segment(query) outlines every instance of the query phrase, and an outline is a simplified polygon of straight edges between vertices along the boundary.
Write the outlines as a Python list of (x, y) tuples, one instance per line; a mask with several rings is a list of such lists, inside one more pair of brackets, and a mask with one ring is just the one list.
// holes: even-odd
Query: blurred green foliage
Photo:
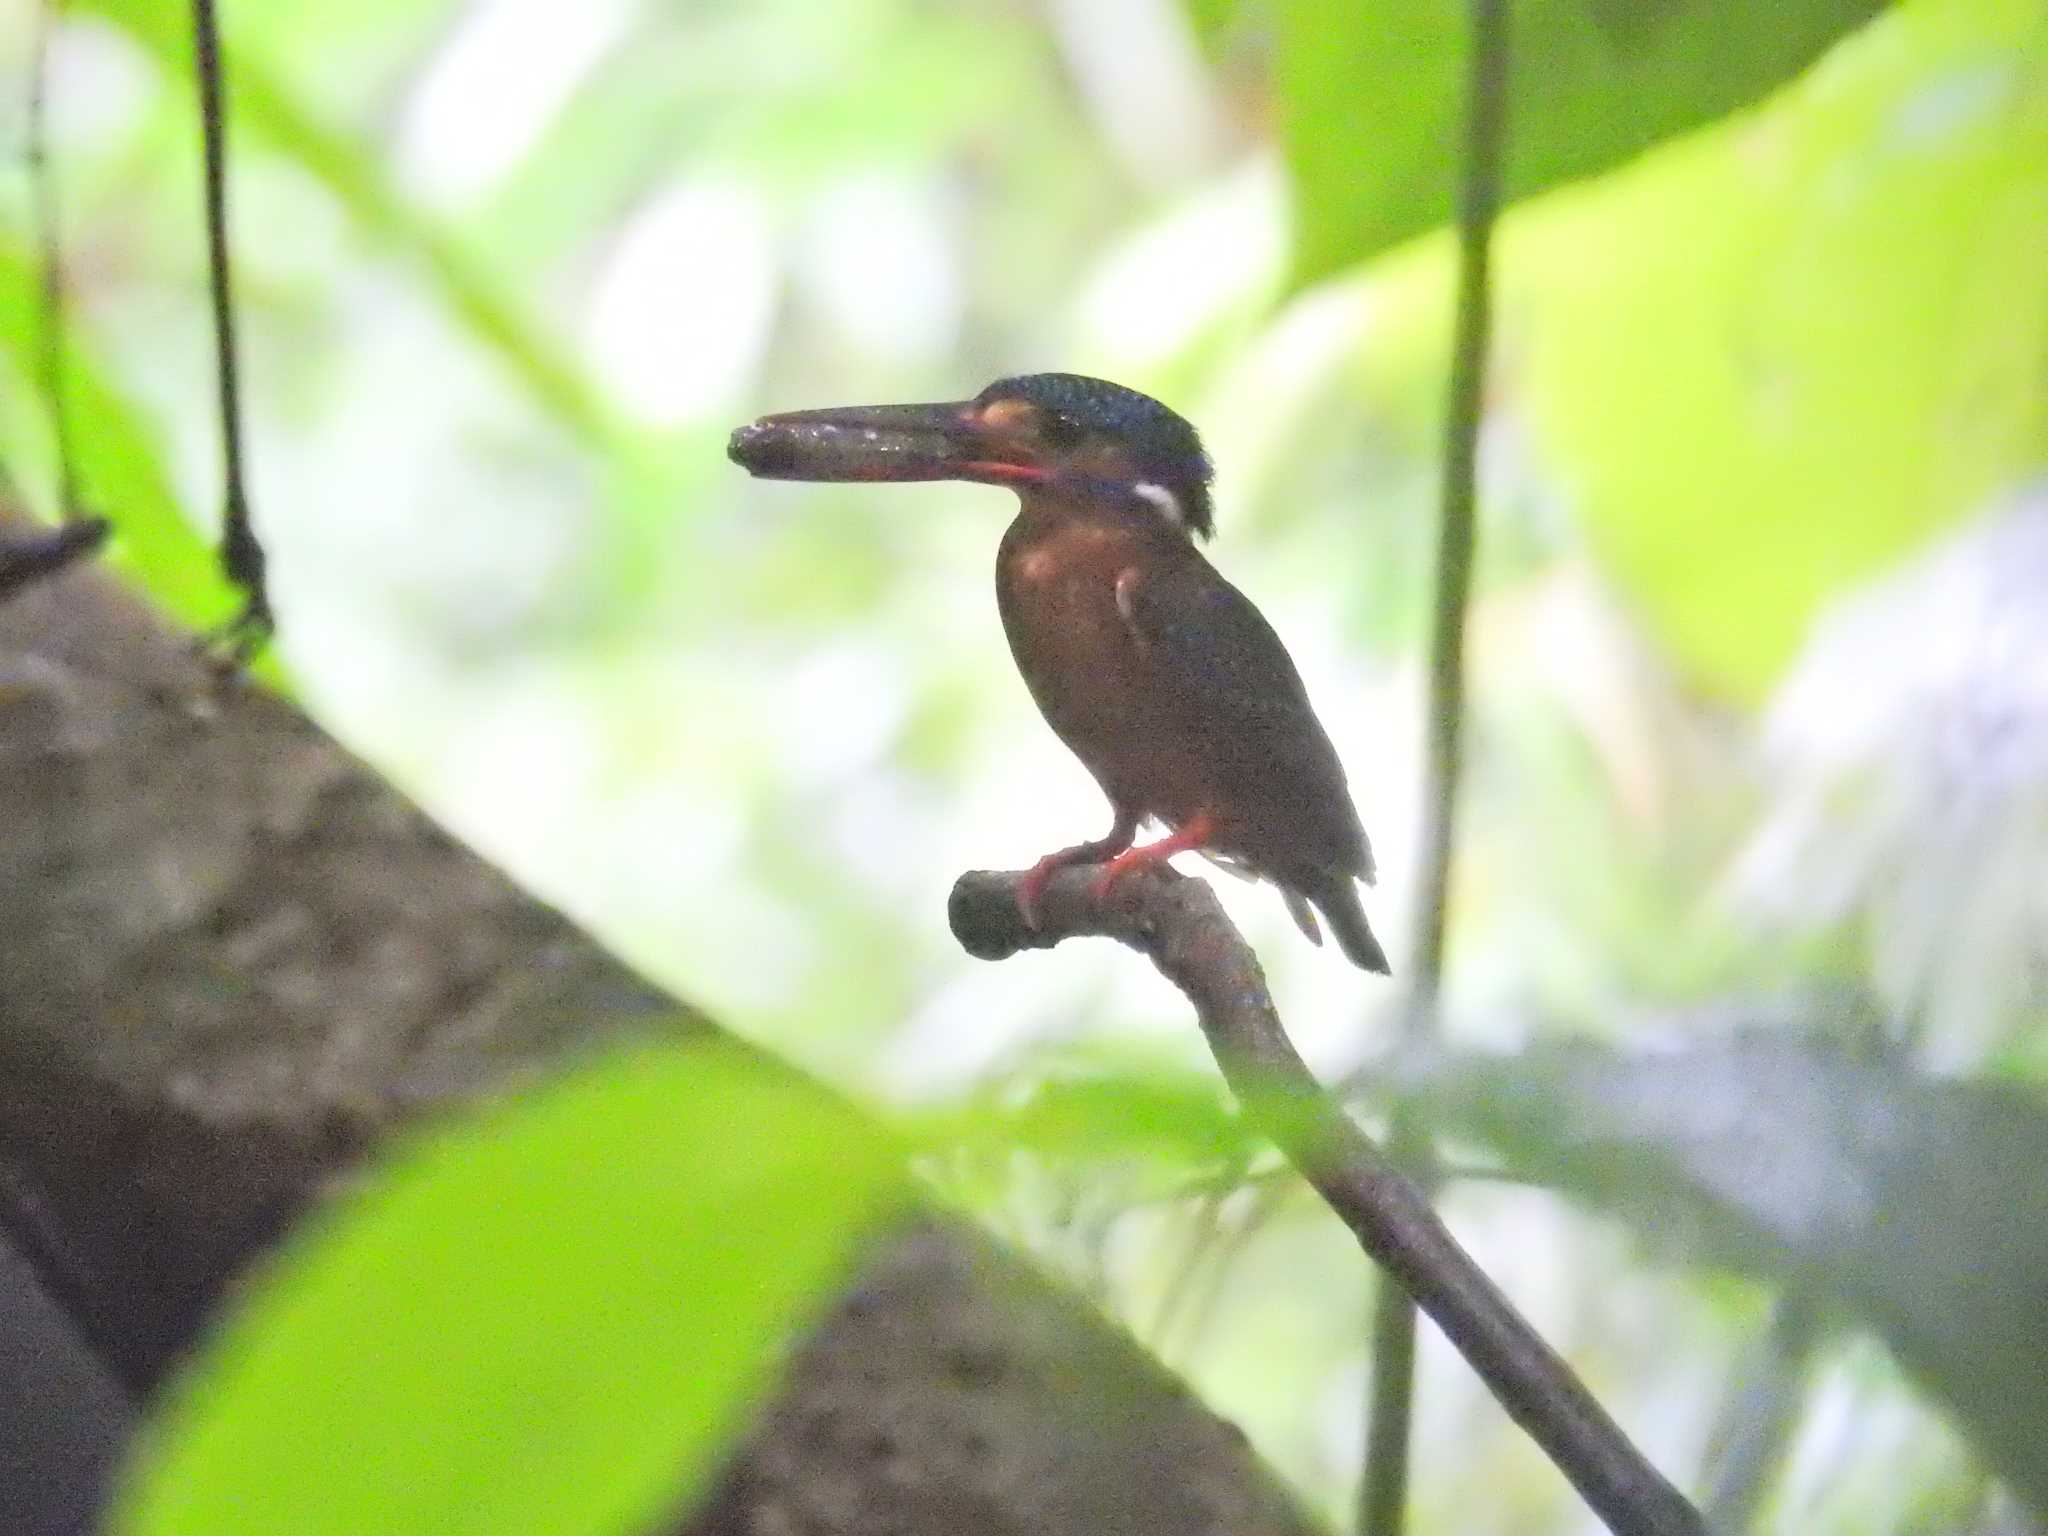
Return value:
[[(2048, 42), (2027, 0), (1955, 0), (1903, 7), (1881, 27), (1850, 40), (1759, 114), (1667, 149), (1599, 183), (1544, 201), (1508, 221), (1502, 241), (1502, 372), (1532, 425), (1536, 447), (1601, 562), (1691, 679), (1720, 696), (1755, 704), (1784, 672), (1822, 604), (1971, 514), (2048, 461), (2048, 400), (2039, 359), (2048, 353), (2048, 286), (2038, 281), (2039, 252), (2048, 246)], [(1434, 245), (1389, 267), (1385, 294), (1398, 319), (1368, 343), (1369, 388), (1393, 416), (1418, 428), (1435, 403), (1412, 393), (1418, 372), (1449, 343), (1448, 253)]]
[(1750, 701), (1763, 697), (1795, 654), (1818, 607), (2048, 462), (2048, 290), (2040, 255), (2048, 246), (2048, 52), (2038, 7), (2022, 0), (1907, 6), (1883, 32), (1848, 43), (1767, 118), (1736, 126), (1730, 145), (1686, 145), (1527, 230), (1511, 256), (1536, 299), (1517, 349), (1542, 440), (1608, 569), (1634, 593), (1679, 661), (1711, 689)]
[(903, 1188), (895, 1149), (825, 1097), (722, 1047), (651, 1050), (609, 1062), (386, 1160), (370, 1188), (333, 1213), (266, 1279), (165, 1415), (116, 1528), (136, 1536), (255, 1533), (598, 1533), (643, 1527), (703, 1486), (779, 1356)]
[[(468, 249), (397, 193), (375, 154), (327, 124), (273, 73), (261, 53), (240, 44), (240, 29), (223, 43), (223, 69), (230, 83), (228, 131), (232, 136), (253, 129), (333, 195), (360, 232), (422, 262), (452, 314), (475, 341), (494, 351), (547, 411), (602, 452), (617, 429), (609, 406), (561, 344), (520, 314)], [(186, 76), (192, 67), (189, 7), (172, 0), (82, 0), (80, 10), (100, 13), (145, 46), (168, 78)], [(295, 25), (282, 34), (300, 49), (322, 44)], [(392, 5), (390, 21), (410, 6)]]
[[(1265, 1138), (1255, 1135), (1213, 1075), (1173, 1070), (1155, 1059), (1095, 1051), (1075, 1051), (1032, 1064), (980, 1093), (910, 1119), (914, 1142), (931, 1154), (942, 1188), (974, 1207), (1000, 1202), (1014, 1159), (1022, 1152), (1049, 1173), (1086, 1177), (1098, 1170), (1116, 1168), (1126, 1198), (1167, 1198), (1206, 1187), (1228, 1190), (1269, 1153)], [(1283, 1109), (1267, 1106), (1266, 1124)]]
[(1558, 1189), (1622, 1217), (1662, 1260), (1741, 1269), (1824, 1301), (1880, 1336), (1925, 1386), (1955, 1411), (1990, 1464), (2037, 1504), (2048, 1504), (2048, 1346), (2031, 1303), (2048, 1275), (2048, 1188), (2036, 1175), (2048, 1156), (2048, 1103), (2009, 1084), (1939, 1081), (1897, 1059), (1863, 1059), (1837, 1039), (1800, 1037), (1800, 1029), (1840, 1008), (1720, 1005), (1725, 1030), (1680, 1050), (1632, 1058), (1578, 1041), (1541, 1045), (1510, 1058), (1451, 1057), (1401, 1068), (1381, 1090), (1424, 1106), (1435, 1124), (1495, 1149), (1505, 1173)]
[[(85, 509), (117, 509), (116, 530), (106, 557), (127, 572), (176, 620), (199, 631), (212, 630), (237, 613), (240, 599), (221, 573), (212, 547), (170, 486), (150, 429), (86, 353), (67, 336), (65, 351), (66, 386), (73, 409), (92, 429), (71, 432), (77, 492)], [(40, 279), (32, 259), (23, 250), (0, 242), (0, 332), (12, 343), (4, 361), (13, 375), (10, 392), (17, 400), (26, 397), (40, 326)], [(46, 423), (37, 420), (25, 437), (42, 437)]]
[[(1604, 171), (1666, 138), (1750, 104), (1804, 68), (1834, 42), (1884, 8), (1881, 0), (1520, 0), (1508, 7), (1511, 69), (1504, 193), (1510, 201)], [(1449, 222), (1462, 143), (1467, 7), (1456, 0), (1275, 0), (1278, 11), (1276, 81), (1282, 104), (1282, 138), (1297, 205), (1295, 270), (1299, 282), (1323, 278)]]
[[(1450, 300), (1447, 240), (1463, 36), (1450, 0), (1238, 3), (1025, 8), (983, 0), (614, 4), (576, 22), (438, 0), (227, 5), (240, 261), (264, 529), (285, 598), (283, 644), (311, 706), (477, 842), (696, 999), (840, 1084), (901, 1100), (930, 1185), (1022, 1240), (1140, 1327), (1324, 1507), (1348, 1497), (1365, 1308), (1354, 1248), (1243, 1133), (1165, 993), (1113, 949), (976, 970), (952, 951), (936, 914), (960, 864), (1030, 858), (1100, 809), (1027, 712), (989, 618), (987, 494), (754, 487), (722, 462), (724, 432), (757, 407), (962, 394), (1005, 370), (1074, 366), (1149, 386), (1200, 421), (1221, 465), (1222, 564), (1276, 616), (1348, 760), (1398, 914), (1413, 848), (1413, 701)], [(1474, 646), (1475, 710), (1451, 995), (1456, 1027), (1500, 1053), (1421, 1092), (1444, 1125), (1500, 1152), (1516, 1176), (1623, 1216), (1634, 1239), (1529, 1190), (1465, 1183), (1449, 1198), (1474, 1243), (1668, 1466), (1689, 1467), (1781, 1285), (1821, 1281), (1963, 1424), (1984, 1461), (2038, 1492), (2021, 1413), (1995, 1420), (2040, 1267), (1985, 1214), (2029, 1207), (2035, 1109), (2008, 1141), (1933, 1069), (2043, 1077), (2039, 991), (2015, 982), (1988, 1026), (1892, 997), (1882, 1070), (1800, 1043), (1771, 1058), (1659, 1016), (1695, 1053), (1663, 1064), (1626, 1041), (1659, 1002), (1796, 979), (1881, 983), (1873, 894), (1922, 863), (1900, 819), (1816, 932), (1727, 900), (1726, 869), (1782, 799), (1825, 829), (1844, 757), (1881, 758), (1852, 719), (1816, 722), (1805, 766), (1758, 783), (1759, 718), (1818, 617), (2048, 469), (2048, 28), (2030, 0), (1709, 5), (1530, 0), (1515, 8), (1516, 97)], [(858, 1222), (805, 1188), (826, 1160), (879, 1196), (886, 1157), (815, 1102), (666, 1058), (627, 1064), (411, 1157), (349, 1222), (293, 1260), (168, 1426), (138, 1528), (262, 1529), (256, 1464), (318, 1481), (337, 1528), (460, 1530), (514, 1504), (559, 1522), (656, 1507), (680, 1458), (700, 1468)], [(59, 154), (75, 302), (68, 354), (83, 483), (139, 583), (195, 627), (232, 611), (203, 537), (212, 455), (184, 9), (170, 0), (96, 0), (73, 25), (92, 59), (57, 82), (116, 100)], [(1830, 1343), (1795, 1364), (1782, 1487), (1752, 1501), (1785, 1528), (1868, 1531), (1980, 1507), (1981, 1477), (1876, 1352)], [(1572, 1518), (1552, 1475), (1459, 1373), (1428, 1382), (1420, 1509), (1446, 1530), (1548, 1529)], [(2019, 687), (1979, 734), (1943, 735), (1937, 786), (1858, 780), (1859, 802), (1941, 795), (2016, 847), (2044, 802)], [(1228, 888), (1313, 1056), (1346, 1066), (1392, 1010), (1294, 939), (1273, 902)], [(33, 229), (22, 200), (0, 203), (0, 456), (47, 507), (50, 437), (34, 401)], [(585, 37), (589, 57), (544, 104), (450, 87), (474, 38), (523, 25)], [(1818, 1193), (1824, 1231), (1755, 1232), (1770, 1180), (1744, 1168), (1833, 1157), (1847, 1174)], [(642, 397), (600, 344), (605, 296), (617, 288), (646, 376), (705, 374), (683, 406)], [(442, 135), (511, 146), (472, 182), (436, 183), (419, 101), (448, 88)], [(538, 1457), (516, 1414), (536, 1399), (620, 1453), (568, 1439)], [(625, 285), (626, 255), (677, 205), (698, 220)], [(1989, 708), (1960, 669), (1951, 697), (1899, 717), (1969, 720)], [(2020, 892), (2008, 952), (2037, 967), (2048, 943)], [(1614, 1055), (1560, 1055), (1554, 1018), (1614, 1039)], [(1836, 1207), (1882, 1166), (1899, 1173), (1855, 1222)], [(586, 1395), (575, 1338), (625, 1364)], [(339, 1468), (317, 1448), (369, 1436), (377, 1451)], [(471, 1335), (445, 1323), (486, 1295)]]

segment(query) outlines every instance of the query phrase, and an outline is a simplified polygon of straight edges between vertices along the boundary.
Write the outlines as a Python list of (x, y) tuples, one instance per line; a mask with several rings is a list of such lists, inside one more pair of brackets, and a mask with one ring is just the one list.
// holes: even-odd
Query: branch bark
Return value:
[[(217, 668), (102, 570), (80, 563), (0, 602), (0, 1239), (32, 1262), (39, 1284), (111, 1373), (145, 1404), (261, 1256), (308, 1209), (375, 1174), (365, 1156), (391, 1133), (518, 1087), (619, 1039), (715, 1026), (646, 982), (437, 826), (281, 698), (220, 679)], [(1163, 1536), (1309, 1536), (1314, 1527), (1235, 1434), (1095, 1313), (961, 1224), (928, 1218), (879, 1243), (863, 1274), (804, 1345), (712, 1498), (678, 1527), (717, 1536), (954, 1536), (959, 1530)], [(0, 1429), (54, 1402), (47, 1380), (8, 1371), (9, 1359), (48, 1360), (48, 1348), (0, 1355)], [(0, 502), (0, 539), (35, 528)]]
[(1089, 893), (1096, 869), (1085, 866), (1060, 871), (1046, 887), (1036, 930), (1025, 925), (1015, 902), (1020, 873), (969, 872), (956, 882), (948, 909), (953, 931), (968, 953), (992, 961), (1082, 935), (1111, 937), (1145, 954), (1190, 1001), (1223, 1075), (1245, 1106), (1379, 1265), (1435, 1321), (1514, 1419), (1529, 1433), (1613, 1531), (1660, 1536), (1704, 1536), (1705, 1527), (1693, 1507), (1651, 1466), (1572, 1372), (1455, 1240), (1418, 1189), (1317, 1083), (1285, 1034), (1257, 959), (1205, 884), (1162, 868), (1132, 875), (1106, 903)]

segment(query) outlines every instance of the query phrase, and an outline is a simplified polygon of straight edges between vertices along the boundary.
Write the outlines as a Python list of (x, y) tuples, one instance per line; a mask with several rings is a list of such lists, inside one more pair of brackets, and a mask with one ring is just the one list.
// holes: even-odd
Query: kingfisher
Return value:
[[(805, 481), (969, 481), (1013, 489), (1021, 507), (1000, 543), (995, 572), (998, 609), (1016, 665), (1047, 723), (1100, 784), (1114, 817), (1107, 834), (1045, 855), (1018, 882), (1018, 907), (1032, 927), (1047, 880), (1067, 864), (1102, 864), (1091, 889), (1102, 900), (1129, 872), (1190, 850), (1278, 888), (1302, 933), (1320, 945), (1319, 910), (1352, 963), (1379, 974), (1390, 970), (1360, 902), (1357, 884), (1374, 882), (1374, 861), (1339, 759), (1284, 645), (1260, 611), (1208, 561), (1197, 544), (1213, 535), (1212, 466), (1193, 425), (1154, 398), (1109, 381), (1063, 372), (1002, 378), (965, 402), (809, 409), (764, 417), (732, 434), (729, 457), (756, 477)], [(1148, 821), (1163, 825), (1166, 835), (1140, 846), (1136, 836)]]

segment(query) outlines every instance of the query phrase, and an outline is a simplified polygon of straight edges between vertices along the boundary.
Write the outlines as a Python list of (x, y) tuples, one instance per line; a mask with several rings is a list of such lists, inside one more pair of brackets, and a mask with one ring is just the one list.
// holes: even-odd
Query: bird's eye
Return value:
[(1069, 446), (1081, 440), (1085, 430), (1080, 422), (1062, 412), (1049, 411), (1043, 414), (1040, 425), (1041, 435), (1050, 443), (1056, 446)]

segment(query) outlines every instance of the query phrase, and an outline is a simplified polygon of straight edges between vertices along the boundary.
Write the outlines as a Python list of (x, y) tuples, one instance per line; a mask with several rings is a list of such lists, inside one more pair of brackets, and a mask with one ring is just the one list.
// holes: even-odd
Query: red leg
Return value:
[(1213, 818), (1206, 812), (1200, 812), (1169, 835), (1149, 845), (1128, 848), (1114, 857), (1095, 880), (1091, 894), (1099, 901), (1107, 898), (1116, 884), (1134, 869), (1164, 862), (1178, 853), (1200, 849), (1209, 843), (1216, 830)]
[(1046, 885), (1056, 871), (1071, 864), (1092, 863), (1124, 855), (1135, 840), (1139, 822), (1138, 814), (1117, 807), (1114, 827), (1103, 837), (1051, 853), (1038, 860), (1019, 882), (1016, 901), (1020, 914), (1028, 928), (1037, 929), (1039, 905)]

